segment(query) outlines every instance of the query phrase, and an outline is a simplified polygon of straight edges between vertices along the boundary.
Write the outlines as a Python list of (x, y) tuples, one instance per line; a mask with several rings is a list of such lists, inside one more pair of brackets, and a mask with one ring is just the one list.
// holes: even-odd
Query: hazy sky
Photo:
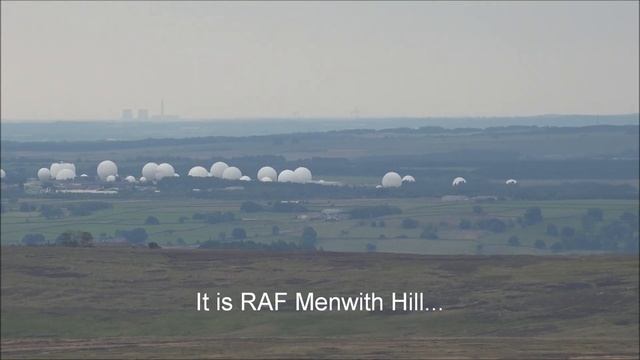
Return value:
[(123, 108), (145, 108), (157, 115), (163, 97), (167, 113), (206, 118), (245, 117), (450, 116), (531, 115), (553, 113), (634, 113), (639, 111), (639, 43), (638, 2), (610, 3), (511, 3), (507, 4), (360, 2), (349, 3), (289, 2), (278, 3), (162, 2), (38, 2), (33, 3), (1, 1), (1, 115), (2, 119), (117, 118)]

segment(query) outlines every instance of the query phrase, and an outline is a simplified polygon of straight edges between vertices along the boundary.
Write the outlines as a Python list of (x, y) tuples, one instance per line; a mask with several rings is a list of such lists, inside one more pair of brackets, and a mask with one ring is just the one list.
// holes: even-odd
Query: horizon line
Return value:
[(551, 117), (571, 117), (576, 116), (593, 117), (640, 116), (640, 112), (633, 113), (608, 113), (604, 114), (586, 113), (549, 113), (529, 115), (455, 115), (433, 116), (404, 116), (400, 115), (376, 116), (341, 117), (337, 116), (278, 116), (256, 117), (181, 117), (174, 115), (163, 118), (156, 116), (143, 119), (133, 118), (129, 119), (117, 118), (49, 118), (45, 119), (39, 118), (0, 118), (0, 122), (13, 123), (22, 123), (26, 122), (33, 123), (79, 122), (118, 122), (131, 123), (154, 122), (167, 122), (209, 121), (213, 122), (218, 121), (271, 121), (275, 120), (284, 121), (311, 121), (315, 120), (334, 121), (383, 120), (397, 119), (412, 120), (447, 119), (457, 120), (458, 119), (476, 119), (480, 120), (487, 119), (538, 118)]

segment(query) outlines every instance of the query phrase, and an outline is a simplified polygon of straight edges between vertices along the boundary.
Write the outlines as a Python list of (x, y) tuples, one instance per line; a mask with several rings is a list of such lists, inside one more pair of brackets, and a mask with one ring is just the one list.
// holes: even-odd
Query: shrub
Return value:
[(595, 221), (603, 221), (604, 217), (604, 214), (602, 209), (598, 208), (589, 208), (586, 214), (587, 216)]
[(575, 229), (572, 227), (568, 226), (564, 226), (561, 231), (561, 234), (563, 238), (569, 238), (574, 236), (575, 234)]
[(557, 226), (554, 224), (549, 224), (547, 225), (546, 234), (550, 236), (556, 237), (560, 234), (559, 233)]
[(255, 202), (251, 201), (246, 201), (241, 204), (240, 210), (248, 213), (259, 212), (264, 211), (264, 207), (261, 205)]
[(629, 212), (625, 212), (618, 218), (622, 221), (628, 224), (633, 228), (637, 229), (639, 225), (639, 216), (640, 215)]
[(542, 222), (543, 218), (541, 210), (539, 207), (531, 207), (526, 210), (524, 215), (523, 218), (525, 225), (534, 225)]
[(464, 230), (471, 229), (472, 225), (471, 221), (467, 219), (461, 219), (459, 224), (459, 228)]
[(148, 216), (145, 221), (145, 225), (159, 225), (160, 223), (157, 217), (153, 216)]
[(555, 252), (558, 252), (562, 250), (563, 248), (563, 246), (561, 242), (555, 242), (551, 245), (550, 249)]
[(161, 249), (161, 247), (158, 243), (154, 242), (149, 242), (148, 244), (148, 248), (151, 249)]
[(420, 235), (420, 238), (424, 239), (433, 240), (438, 239), (437, 228), (436, 228), (430, 224), (429, 223), (422, 231)]
[(83, 202), (69, 204), (65, 206), (69, 211), (72, 216), (87, 216), (92, 214), (93, 212), (101, 210), (110, 209), (113, 207), (111, 203), (102, 201), (85, 201)]
[(492, 218), (488, 219), (484, 219), (477, 222), (477, 225), (479, 229), (491, 231), (497, 233), (501, 233), (505, 231), (506, 229), (506, 225), (502, 220), (495, 218)]
[(89, 247), (93, 246), (93, 238), (92, 234), (88, 232), (78, 231), (66, 231), (59, 235), (56, 239), (56, 244), (61, 246), (76, 247)]
[(484, 212), (482, 207), (478, 205), (474, 205), (472, 209), (473, 211), (473, 213), (478, 214), (482, 214)]
[(37, 207), (36, 206), (29, 203), (24, 202), (20, 204), (19, 211), (24, 212), (31, 212), (36, 211)]
[(37, 233), (35, 234), (26, 234), (22, 239), (22, 243), (27, 246), (37, 246), (42, 245), (45, 243), (45, 239), (44, 235)]
[(56, 207), (51, 205), (41, 205), (40, 210), (41, 215), (47, 219), (56, 219), (63, 218), (64, 216), (64, 212), (60, 207)]
[(234, 228), (231, 234), (233, 239), (240, 240), (244, 239), (247, 237), (246, 232), (244, 228)]
[(115, 233), (116, 237), (122, 237), (128, 242), (132, 244), (144, 244), (148, 238), (148, 234), (144, 228), (135, 228), (131, 230), (117, 230)]
[(401, 223), (402, 228), (407, 229), (414, 229), (418, 227), (419, 226), (419, 222), (417, 220), (410, 218), (406, 218), (402, 220), (402, 225)]
[(537, 249), (544, 249), (546, 248), (546, 244), (543, 240), (539, 239), (535, 241), (534, 246)]
[(520, 242), (518, 236), (512, 235), (508, 240), (508, 244), (511, 246), (520, 246)]
[(193, 220), (198, 220), (203, 221), (210, 224), (214, 224), (235, 221), (235, 215), (231, 212), (225, 212), (215, 211), (217, 212), (200, 213), (196, 213), (192, 216)]
[(376, 245), (371, 243), (367, 243), (366, 246), (366, 251), (369, 252), (375, 252), (377, 250), (377, 246)]
[(310, 227), (311, 226), (306, 226), (303, 230), (301, 247), (305, 249), (314, 249), (317, 242), (317, 233), (314, 228)]
[(437, 232), (436, 232), (432, 230), (426, 229), (422, 231), (420, 235), (420, 238), (430, 240), (434, 240), (438, 239), (438, 237)]

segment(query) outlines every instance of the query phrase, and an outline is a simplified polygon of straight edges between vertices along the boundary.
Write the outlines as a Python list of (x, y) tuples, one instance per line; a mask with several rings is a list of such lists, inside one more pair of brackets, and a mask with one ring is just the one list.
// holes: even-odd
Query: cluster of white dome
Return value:
[[(278, 173), (272, 166), (263, 166), (258, 170), (256, 178), (262, 182), (298, 183), (302, 184), (314, 182), (311, 171), (305, 167), (299, 167), (294, 170), (286, 169)], [(241, 170), (234, 166), (230, 166), (224, 162), (218, 161), (211, 166), (210, 171), (201, 166), (194, 166), (188, 171), (188, 176), (201, 178), (212, 177), (229, 180), (252, 181), (250, 177), (242, 174)], [(56, 180), (61, 181), (72, 180), (76, 178), (76, 168), (73, 163), (60, 162), (51, 164), (49, 168), (38, 169), (37, 176), (40, 181)], [(151, 161), (143, 166), (139, 182), (156, 181), (170, 177), (179, 177), (173, 166), (168, 163), (157, 164)], [(97, 175), (100, 180), (107, 182), (115, 182), (118, 178), (118, 168), (115, 162), (108, 160), (104, 160), (97, 165)], [(386, 172), (381, 181), (381, 185), (377, 185), (376, 188), (396, 188), (401, 187), (403, 183), (417, 181), (412, 175), (401, 176), (396, 172)], [(452, 182), (452, 187), (457, 187), (467, 183), (466, 179), (462, 177), (455, 177)], [(130, 175), (123, 179), (129, 183), (136, 183), (137, 179)], [(507, 179), (505, 185), (514, 185), (518, 183), (516, 179)], [(6, 172), (0, 168), (0, 175), (3, 180), (6, 176)], [(88, 177), (85, 173), (80, 177)], [(323, 183), (322, 180), (315, 183)]]
[(297, 183), (301, 184), (308, 183), (312, 182), (313, 179), (311, 171), (305, 167), (299, 167), (292, 171), (288, 169), (281, 171), (277, 178), (277, 182), (286, 183)]
[(73, 180), (76, 176), (76, 166), (72, 163), (58, 162), (60, 163), (52, 163), (49, 168), (42, 168), (38, 170), (37, 175), (38, 179), (41, 181), (56, 180), (60, 181)]
[(228, 180), (239, 180), (248, 181), (252, 180), (247, 176), (244, 176), (239, 168), (232, 166), (230, 166), (224, 162), (218, 161), (211, 166), (210, 171), (207, 171), (205, 167), (200, 166), (196, 166), (191, 168), (188, 173), (188, 176), (193, 177), (213, 177)]
[(416, 181), (414, 177), (410, 175), (406, 175), (402, 177), (396, 172), (391, 171), (385, 174), (382, 179), (381, 184), (378, 188), (394, 188), (402, 186), (403, 183), (408, 182), (414, 182)]
[[(40, 181), (55, 180), (70, 180), (76, 178), (75, 164), (61, 162), (61, 163), (52, 163), (50, 169), (42, 168), (37, 171), (37, 176)], [(169, 177), (177, 177), (179, 176), (171, 164), (165, 163), (157, 164), (153, 162), (149, 162), (142, 167), (142, 175), (139, 180), (140, 182), (157, 181)], [(104, 160), (98, 164), (96, 171), (99, 180), (110, 183), (118, 181), (118, 168), (115, 162), (108, 160)], [(131, 183), (137, 183), (135, 176), (129, 175), (124, 178), (124, 181)], [(204, 172), (208, 176), (206, 169), (201, 168)], [(85, 174), (82, 174), (81, 177), (89, 177)]]
[(158, 181), (164, 178), (177, 177), (179, 176), (175, 171), (174, 167), (168, 163), (164, 163), (158, 164), (154, 162), (149, 162), (142, 167), (141, 173), (142, 175), (140, 179), (141, 182), (154, 181)]
[(257, 179), (263, 182), (272, 182), (277, 181), (278, 177), (278, 174), (276, 170), (272, 167), (268, 166), (263, 166), (265, 167), (260, 168), (258, 172), (257, 173)]
[[(263, 166), (258, 171), (256, 177), (260, 182), (304, 183), (308, 183), (312, 181), (312, 173), (307, 167), (299, 167), (294, 170), (285, 169), (279, 173), (271, 166)], [(234, 166), (229, 166), (226, 162), (218, 161), (212, 165), (209, 172), (202, 166), (195, 166), (189, 171), (188, 175), (192, 177), (212, 177), (229, 180), (252, 181), (251, 177), (244, 175), (240, 169)]]
[(113, 161), (109, 160), (104, 160), (98, 164), (97, 169), (97, 174), (100, 180), (104, 181), (111, 182), (115, 181), (116, 177), (118, 174), (118, 170), (117, 166)]

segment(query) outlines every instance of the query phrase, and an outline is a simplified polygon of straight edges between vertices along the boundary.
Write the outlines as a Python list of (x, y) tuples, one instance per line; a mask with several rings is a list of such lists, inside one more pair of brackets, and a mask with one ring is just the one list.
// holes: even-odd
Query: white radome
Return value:
[(387, 188), (394, 187), (400, 187), (402, 184), (402, 179), (398, 173), (394, 172), (387, 172), (383, 177), (381, 182), (383, 187)]
[(76, 169), (75, 164), (71, 163), (63, 163), (62, 165), (62, 169), (68, 169), (72, 171), (73, 171), (75, 177), (76, 172)]
[(269, 177), (266, 176), (262, 178), (259, 180), (262, 182), (273, 182), (273, 179)]
[(407, 175), (402, 178), (402, 182), (414, 182), (416, 181), (414, 177), (410, 175)]
[(517, 184), (517, 181), (514, 179), (508, 179), (505, 183), (508, 185), (513, 185)]
[(88, 175), (84, 173), (80, 175), (80, 177), (85, 178), (89, 177), (88, 176)]
[(163, 163), (159, 165), (158, 165), (155, 172), (155, 178), (156, 180), (160, 180), (166, 177), (174, 177), (175, 175), (175, 171), (172, 165), (167, 163)]
[(381, 185), (376, 185), (375, 187), (376, 189), (380, 189), (384, 187)]
[(304, 167), (298, 167), (294, 172), (296, 182), (300, 183), (304, 183), (311, 182), (312, 180), (312, 174), (310, 170), (308, 168)]
[(241, 181), (251, 181), (251, 178), (249, 176), (243, 175), (245, 176), (242, 176), (238, 179)]
[(458, 186), (467, 182), (463, 177), (457, 177), (453, 180), (452, 185), (453, 186)]
[(130, 183), (135, 183), (136, 181), (135, 177), (130, 175), (126, 177), (125, 176), (125, 181), (129, 182)]
[(55, 179), (57, 176), (58, 171), (61, 169), (60, 164), (58, 163), (52, 163), (50, 167), (50, 176)]
[(222, 178), (226, 180), (239, 180), (242, 176), (242, 174), (239, 168), (235, 167), (228, 167), (223, 171), (222, 176)]
[(192, 168), (191, 168), (188, 173), (188, 176), (193, 177), (209, 177), (209, 173), (204, 167), (200, 166), (196, 166)]
[(279, 175), (277, 181), (281, 183), (295, 182), (296, 178), (295, 174), (292, 170), (286, 169), (279, 173)]
[(57, 177), (58, 172), (64, 169), (67, 169), (72, 171), (75, 178), (76, 170), (75, 165), (71, 163), (67, 163), (62, 162), (58, 163), (52, 163), (50, 167), (50, 177), (56, 179)]
[(55, 179), (59, 181), (62, 181), (71, 180), (75, 178), (75, 174), (73, 170), (66, 168), (68, 169), (62, 169), (57, 172)]
[(6, 172), (2, 169), (0, 169), (0, 179), (4, 179), (6, 176)]
[(211, 176), (218, 178), (222, 178), (223, 176), (224, 171), (229, 167), (225, 162), (216, 162), (211, 166), (210, 170)]
[(150, 162), (146, 164), (145, 164), (142, 169), (141, 171), (142, 175), (145, 179), (145, 180), (149, 179), (151, 180), (155, 179), (157, 170), (158, 164), (154, 162)]
[(142, 184), (143, 183), (147, 182), (147, 178), (143, 176), (139, 178), (139, 180)]
[(37, 176), (40, 181), (47, 181), (51, 179), (51, 174), (49, 169), (47, 168), (42, 168), (38, 170), (37, 175)]
[(105, 180), (107, 182), (115, 182), (116, 180), (116, 179), (115, 175), (108, 175)]
[(105, 161), (100, 162), (97, 168), (97, 172), (98, 176), (101, 180), (106, 181), (109, 176), (116, 176), (118, 172), (118, 170), (117, 166), (113, 161), (109, 160), (105, 160)]
[(269, 166), (265, 166), (261, 168), (260, 168), (257, 174), (257, 178), (261, 180), (259, 181), (264, 181), (263, 178), (268, 178), (272, 181), (276, 181), (278, 176), (277, 171), (273, 168)]

